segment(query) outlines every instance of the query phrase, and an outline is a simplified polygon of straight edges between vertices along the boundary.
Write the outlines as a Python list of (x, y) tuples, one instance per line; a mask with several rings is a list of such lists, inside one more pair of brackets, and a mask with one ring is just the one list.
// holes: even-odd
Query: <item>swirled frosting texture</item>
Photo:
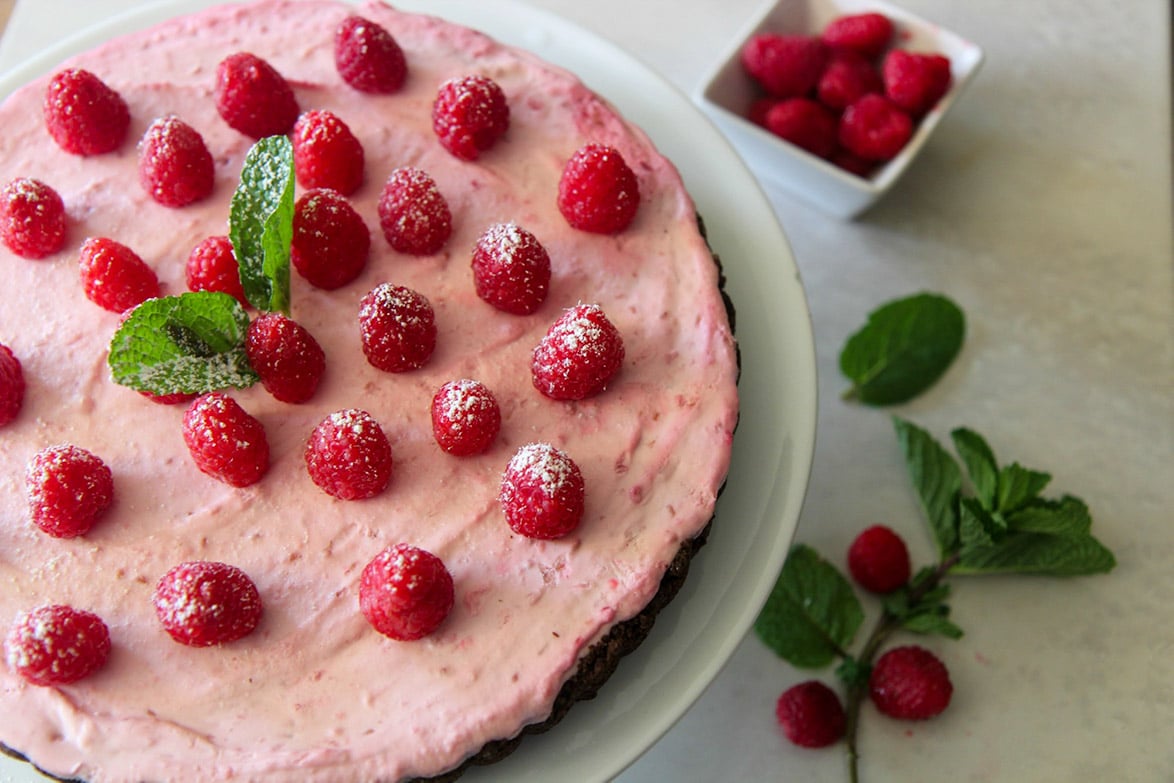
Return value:
[[(107, 667), (80, 683), (36, 688), (0, 667), (0, 740), (52, 773), (95, 781), (389, 780), (448, 771), (485, 744), (544, 718), (588, 645), (647, 604), (679, 545), (705, 528), (725, 476), (737, 412), (735, 348), (718, 289), (718, 271), (696, 227), (694, 207), (676, 172), (645, 137), (571, 75), (460, 26), (371, 3), (360, 11), (392, 32), (406, 52), (410, 74), (402, 92), (383, 97), (359, 93), (342, 84), (333, 64), (333, 29), (355, 7), (321, 0), (261, 2), (216, 8), (116, 40), (68, 62), (94, 72), (128, 100), (132, 135), (114, 154), (81, 159), (58, 150), (42, 126), (40, 104), (47, 77), (16, 92), (0, 106), (0, 179), (35, 176), (58, 190), (67, 205), (70, 238), (65, 251), (31, 262), (0, 249), (0, 339), (21, 358), (29, 387), (23, 411), (0, 435), (0, 624), (42, 603), (66, 603), (98, 613), (109, 625), (114, 646)], [(76, 252), (86, 236), (109, 236), (132, 247), (157, 272), (166, 295), (184, 291), (184, 259), (200, 239), (227, 231), (228, 206), (249, 142), (216, 114), (212, 92), (217, 61), (242, 49), (269, 60), (292, 84), (302, 109), (330, 109), (349, 124), (366, 149), (366, 182), (351, 200), (373, 233), (371, 261), (358, 281), (328, 293), (294, 276), (292, 316), (313, 333), (327, 353), (327, 370), (316, 396), (304, 406), (277, 402), (259, 386), (232, 395), (267, 428), (273, 465), (261, 483), (237, 490), (197, 472), (179, 430), (184, 406), (159, 406), (110, 381), (105, 352), (119, 319), (83, 298)], [(171, 642), (153, 615), (151, 589), (172, 565), (191, 558), (229, 561), (254, 578), (266, 608), (254, 634), (222, 648), (193, 649)], [(404, 540), (443, 558), (456, 581), (456, 608), (437, 632), (421, 641), (399, 644), (376, 633), (358, 612), (357, 585), (362, 567), (382, 548)], [(613, 384), (595, 399), (556, 403), (535, 392), (529, 376), (530, 353), (559, 313), (581, 301), (599, 303), (623, 335), (627, 359)], [(58, 541), (39, 532), (28, 522), (23, 483), (25, 464), (41, 447), (70, 442), (98, 454), (113, 470), (117, 499), (109, 514), (84, 538)], [(571, 537), (542, 543), (511, 534), (496, 499), (501, 473), (519, 446), (548, 441), (569, 453), (584, 472), (587, 494), (584, 521)], [(396, 470), (387, 491), (367, 501), (341, 502), (316, 489), (305, 471), (302, 448), (314, 425), (333, 410), (366, 409), (380, 422), (392, 444)], [(571, 230), (554, 207), (562, 162), (589, 140), (617, 147), (637, 174), (643, 201), (633, 226), (616, 237)], [(508, 220), (526, 227), (548, 248), (553, 271), (549, 297), (536, 314), (501, 314), (476, 297), (469, 262), (477, 238), (490, 225)], [(357, 326), (359, 299), (381, 281), (412, 287), (433, 303), (439, 332), (436, 351), (424, 369), (395, 376), (375, 370), (363, 357)], [(176, 210), (155, 204), (137, 183), (135, 142), (155, 117), (175, 114), (201, 132), (215, 159), (215, 189), (210, 199)], [(399, 256), (379, 235), (376, 204), (383, 181), (395, 166), (418, 166), (433, 175), (453, 211), (454, 234), (439, 255)], [(486, 74), (504, 88), (512, 119), (508, 134), (476, 162), (459, 161), (441, 148), (430, 128), (431, 101), (442, 81), (471, 73)], [(502, 407), (502, 434), (484, 455), (458, 459), (442, 452), (431, 436), (430, 400), (444, 381), (474, 377), (492, 390)]]

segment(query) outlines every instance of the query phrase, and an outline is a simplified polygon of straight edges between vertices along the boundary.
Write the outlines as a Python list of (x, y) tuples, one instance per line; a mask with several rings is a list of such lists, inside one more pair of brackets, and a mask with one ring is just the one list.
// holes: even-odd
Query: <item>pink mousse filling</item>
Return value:
[[(679, 546), (706, 526), (727, 469), (737, 411), (735, 347), (717, 287), (718, 274), (678, 174), (645, 137), (571, 75), (457, 25), (372, 4), (360, 11), (389, 30), (406, 51), (409, 75), (402, 92), (378, 97), (350, 90), (333, 67), (333, 30), (355, 7), (331, 2), (263, 2), (217, 8), (122, 38), (68, 61), (95, 73), (124, 97), (132, 114), (130, 137), (116, 153), (83, 159), (58, 150), (43, 127), (40, 103), (48, 76), (11, 95), (0, 108), (0, 181), (33, 176), (57, 189), (70, 218), (67, 249), (43, 261), (23, 260), (0, 248), (0, 338), (22, 361), (29, 390), (21, 414), (0, 432), (0, 620), (6, 630), (19, 612), (47, 603), (66, 603), (101, 615), (114, 642), (107, 666), (82, 682), (60, 687), (34, 687), (0, 666), (0, 740), (52, 773), (100, 781), (256, 779), (303, 781), (392, 780), (447, 771), (487, 743), (543, 719), (586, 648), (613, 625), (643, 609)], [(229, 128), (216, 112), (212, 95), (216, 63), (239, 50), (268, 60), (293, 85), (302, 110), (329, 109), (346, 121), (366, 149), (366, 182), (351, 200), (372, 231), (372, 257), (360, 279), (336, 291), (317, 290), (294, 274), (291, 315), (314, 334), (327, 355), (327, 372), (313, 400), (297, 406), (276, 401), (259, 386), (231, 394), (267, 428), (273, 467), (259, 484), (238, 490), (197, 472), (180, 435), (183, 406), (159, 406), (110, 381), (105, 352), (120, 319), (85, 299), (78, 279), (77, 252), (86, 236), (108, 236), (132, 247), (159, 275), (165, 295), (184, 291), (184, 259), (200, 239), (227, 232), (228, 205), (250, 140)], [(196, 558), (230, 562), (253, 577), (266, 609), (254, 634), (222, 647), (191, 649), (171, 641), (155, 617), (150, 594), (159, 578), (176, 563)], [(383, 548), (403, 540), (442, 557), (456, 584), (456, 607), (437, 632), (418, 642), (395, 642), (375, 632), (358, 611), (358, 579), (363, 566)], [(553, 402), (532, 388), (529, 355), (557, 316), (580, 301), (598, 303), (623, 335), (627, 356), (617, 379), (599, 396), (579, 403)], [(573, 456), (586, 479), (586, 511), (581, 527), (565, 539), (543, 542), (512, 535), (496, 498), (503, 469), (520, 445), (549, 441)], [(116, 504), (87, 536), (68, 540), (50, 538), (28, 522), (24, 467), (38, 449), (70, 442), (98, 454), (114, 472)], [(344, 502), (324, 494), (308, 477), (301, 453), (310, 431), (328, 413), (353, 406), (372, 413), (391, 440), (396, 469), (387, 491), (367, 501)], [(636, 172), (643, 200), (634, 224), (617, 237), (571, 230), (554, 206), (563, 161), (588, 141), (614, 145)], [(358, 299), (385, 280), (416, 289), (434, 304), (439, 332), (437, 350), (423, 369), (393, 376), (370, 367), (362, 354), (357, 325)], [(551, 254), (550, 297), (533, 316), (507, 316), (477, 298), (469, 265), (473, 246), (487, 226), (511, 220), (533, 232)], [(200, 131), (216, 161), (212, 197), (179, 210), (157, 205), (138, 184), (136, 141), (155, 118), (173, 113)], [(379, 233), (376, 205), (386, 175), (403, 164), (429, 171), (453, 210), (454, 234), (439, 255), (413, 258), (395, 253)], [(487, 74), (503, 88), (511, 108), (511, 129), (493, 149), (471, 164), (447, 154), (431, 132), (430, 107), (441, 82), (471, 73)], [(462, 378), (484, 382), (502, 405), (502, 433), (486, 454), (458, 459), (441, 451), (431, 435), (430, 398), (444, 382)]]

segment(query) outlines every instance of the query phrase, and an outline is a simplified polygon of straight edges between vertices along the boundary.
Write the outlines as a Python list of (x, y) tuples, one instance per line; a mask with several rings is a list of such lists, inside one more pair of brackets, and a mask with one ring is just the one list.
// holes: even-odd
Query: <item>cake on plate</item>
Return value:
[(6, 645), (0, 673), (0, 745), (52, 776), (90, 781), (321, 781), (453, 779), (470, 763), (491, 763), (595, 693), (677, 590), (708, 529), (727, 471), (738, 412), (737, 351), (719, 269), (678, 172), (643, 133), (570, 73), (452, 22), (375, 3), (263, 0), (209, 8), (79, 53), (0, 104), (0, 281), (0, 618)]

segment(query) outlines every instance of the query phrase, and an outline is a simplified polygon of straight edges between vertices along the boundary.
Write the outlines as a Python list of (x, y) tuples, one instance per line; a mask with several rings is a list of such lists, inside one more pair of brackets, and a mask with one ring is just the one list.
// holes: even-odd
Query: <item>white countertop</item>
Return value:
[[(941, 438), (963, 424), (985, 435), (999, 457), (1052, 473), (1048, 495), (1076, 494), (1090, 504), (1096, 536), (1115, 552), (1120, 565), (1109, 575), (1064, 581), (1039, 578), (953, 579), (952, 617), (967, 633), (961, 640), (905, 638), (935, 649), (951, 669), (955, 700), (943, 716), (920, 725), (889, 721), (866, 706), (861, 733), (862, 780), (872, 783), (923, 781), (1174, 781), (1174, 303), (1171, 171), (1170, 8), (1160, 0), (1119, 1), (903, 0), (899, 4), (977, 42), (987, 53), (982, 71), (894, 192), (854, 222), (841, 222), (779, 192), (771, 198), (793, 248), (812, 308), (820, 383), (817, 451), (797, 538), (837, 562), (857, 530), (881, 522), (904, 532), (917, 563), (927, 564), (932, 550), (898, 453), (888, 413), (909, 417)], [(803, 672), (784, 664), (750, 634), (703, 696), (672, 730), (619, 778), (622, 783), (677, 781), (846, 781), (843, 749), (802, 751), (783, 740), (772, 718), (775, 698), (789, 684), (831, 672)], [(945, 293), (965, 309), (969, 327), (964, 351), (943, 381), (915, 402), (886, 412), (842, 403), (838, 353), (845, 340), (880, 303), (923, 290)], [(592, 0), (531, 0), (628, 50), (689, 94), (712, 62), (760, 6), (758, 0)], [(0, 71), (74, 30), (140, 4), (135, 0), (53, 0), (54, 14), (43, 14), (44, 0), (18, 0), (0, 48)]]

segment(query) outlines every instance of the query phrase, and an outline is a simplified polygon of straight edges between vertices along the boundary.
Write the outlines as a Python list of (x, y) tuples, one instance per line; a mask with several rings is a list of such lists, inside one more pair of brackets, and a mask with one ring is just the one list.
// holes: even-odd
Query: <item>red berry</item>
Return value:
[(817, 86), (817, 93), (819, 101), (831, 109), (842, 110), (865, 95), (871, 93), (882, 93), (884, 88), (880, 74), (873, 64), (851, 49), (834, 53)]
[(913, 132), (913, 124), (910, 116), (881, 95), (869, 93), (848, 107), (841, 117), (838, 136), (840, 142), (846, 149), (864, 159), (874, 161), (886, 161), (896, 156), (910, 139)]
[(360, 303), (359, 322), (363, 351), (371, 365), (383, 371), (397, 373), (417, 369), (423, 366), (431, 356), (436, 346), (437, 330), (433, 309), (427, 299), (414, 290), (384, 282), (364, 296)]
[(74, 445), (64, 444), (43, 449), (30, 460), (26, 473), (26, 492), (32, 522), (45, 533), (58, 538), (70, 538), (86, 534), (110, 507), (114, 499), (114, 485), (111, 471), (101, 459), (88, 451)]
[(156, 119), (148, 128), (139, 145), (139, 175), (142, 186), (153, 199), (164, 206), (179, 207), (201, 200), (212, 193), (214, 182), (214, 162), (201, 135), (191, 126), (174, 116)]
[(477, 241), (471, 261), (476, 291), (481, 299), (499, 309), (512, 314), (524, 315), (532, 313), (546, 300), (551, 276), (551, 265), (548, 253), (532, 233), (512, 223), (503, 223), (490, 226)]
[(865, 159), (841, 147), (832, 156), (830, 160), (833, 164), (850, 173), (863, 178), (869, 178), (877, 166), (876, 162)]
[(208, 291), (229, 294), (235, 298), (244, 306), (248, 306), (240, 278), (239, 268), (231, 242), (227, 236), (212, 236), (201, 241), (191, 252), (186, 262), (186, 286), (192, 291)]
[(434, 437), (444, 451), (455, 456), (465, 456), (481, 453), (488, 449), (499, 433), (501, 422), (500, 408), (493, 394), (482, 384), (474, 380), (464, 379), (445, 383), (434, 395), (431, 406), (431, 413)]
[(103, 620), (95, 614), (63, 605), (47, 605), (19, 615), (5, 638), (5, 655), (8, 666), (27, 681), (39, 686), (60, 685), (75, 682), (95, 672), (105, 664), (111, 648), (109, 632)]
[(501, 481), (499, 499), (509, 526), (516, 533), (530, 538), (550, 540), (562, 537), (575, 530), (580, 523), (584, 512), (585, 492), (584, 480), (580, 469), (567, 453), (547, 443), (531, 443), (520, 448), (509, 462)]
[(449, 206), (432, 178), (424, 171), (410, 167), (402, 167), (393, 171), (385, 185), (378, 204), (378, 211), (382, 232), (392, 248), (399, 252), (414, 255), (430, 255), (439, 251), (452, 233), (452, 219)]
[(398, 641), (412, 641), (429, 635), (441, 625), (454, 606), (454, 586), (452, 577), (442, 561), (432, 553), (404, 543), (400, 543), (383, 550), (364, 567), (360, 578), (359, 603), (362, 614), (379, 633)]
[(328, 290), (337, 289), (355, 280), (366, 267), (370, 252), (370, 232), (362, 217), (340, 193), (327, 189), (318, 189), (307, 192), (299, 199), (295, 207), (291, 248), (291, 263), (300, 275), (314, 286)]
[(225, 393), (213, 392), (201, 396), (193, 401), (185, 413), (183, 421), (183, 438), (196, 465), (203, 473), (235, 487), (244, 487), (256, 483), (269, 468), (269, 448), (265, 431), (261, 423)]
[(123, 98), (93, 74), (82, 69), (73, 68), (62, 71), (53, 76), (46, 90), (43, 106), (44, 119), (49, 134), (62, 149), (71, 154), (87, 156), (110, 152), (121, 146), (126, 136), (130, 121), (129, 111)]
[(640, 199), (639, 186), (635, 174), (618, 151), (608, 146), (592, 143), (581, 148), (567, 161), (559, 182), (558, 199), (559, 210), (572, 227), (593, 233), (612, 234), (622, 231), (632, 222), (638, 209)]
[(876, 525), (864, 530), (854, 539), (848, 550), (847, 561), (849, 571), (858, 584), (870, 592), (882, 594), (891, 592), (906, 584), (911, 576), (911, 563), (907, 547), (901, 537), (888, 527)]
[(233, 642), (250, 634), (259, 623), (263, 609), (262, 601), (254, 582), (240, 569), (227, 563), (208, 561), (183, 562), (169, 570), (158, 582), (153, 593), (153, 601), (157, 617), (169, 635), (177, 642), (192, 647), (205, 647)]
[(766, 128), (777, 136), (821, 158), (828, 158), (838, 147), (837, 133), (838, 129), (838, 119), (832, 112), (816, 101), (805, 98), (788, 98), (780, 101), (770, 109), (766, 116)]
[(7, 346), (0, 344), (0, 428), (16, 418), (23, 404), (26, 388), (21, 362)]
[(112, 239), (100, 237), (87, 239), (82, 245), (79, 262), (81, 279), (86, 297), (106, 310), (122, 314), (146, 300), (160, 296), (160, 287), (154, 271), (130, 248)]
[(908, 720), (925, 720), (940, 714), (949, 704), (953, 690), (947, 668), (932, 652), (915, 645), (894, 648), (881, 655), (874, 664), (869, 681), (869, 695), (879, 711), (891, 717)]
[(245, 345), (249, 363), (260, 377), (262, 384), (275, 399), (291, 403), (301, 403), (310, 399), (316, 391), (325, 368), (325, 355), (318, 342), (304, 327), (280, 313), (267, 313), (259, 316), (250, 323), (247, 330)]
[(881, 66), (886, 95), (892, 103), (915, 117), (919, 117), (932, 109), (948, 90), (952, 82), (952, 77), (949, 59), (942, 55), (913, 53), (902, 50), (891, 50)]
[(299, 114), (299, 107), (292, 89), (283, 76), (264, 60), (250, 53), (241, 52), (225, 57), (217, 66), (215, 86), (215, 99), (218, 112), (231, 128), (255, 139), (289, 133)]
[(770, 95), (780, 98), (805, 96), (812, 92), (827, 63), (830, 52), (827, 46), (818, 38), (813, 36), (762, 33), (752, 37), (744, 46), (741, 53), (741, 61), (746, 70)]
[(0, 239), (11, 251), (24, 258), (39, 259), (60, 251), (64, 246), (66, 238), (66, 219), (64, 203), (60, 196), (54, 189), (40, 181), (30, 178), (17, 178), (7, 184), (0, 193)]
[(768, 96), (762, 96), (755, 99), (751, 104), (747, 111), (747, 118), (753, 123), (762, 127), (766, 127), (766, 118), (768, 113), (772, 107), (779, 103), (780, 99)]
[(505, 94), (497, 83), (485, 76), (471, 75), (446, 81), (440, 87), (432, 109), (433, 129), (443, 147), (456, 157), (465, 160), (476, 160), (481, 153), (491, 148), (508, 130), (510, 114)]
[(390, 443), (377, 421), (367, 412), (355, 409), (346, 409), (330, 414), (319, 423), (310, 436), (304, 452), (304, 457), (309, 475), (316, 485), (331, 496), (344, 500), (355, 500), (373, 497), (383, 491), (390, 481), (393, 470), (393, 458)]
[(171, 405), (184, 404), (189, 402), (196, 398), (197, 394), (180, 392), (169, 394), (155, 394), (151, 392), (140, 390), (138, 393), (154, 403), (164, 405)]
[(832, 20), (825, 28), (821, 36), (824, 43), (833, 48), (854, 51), (870, 59), (875, 59), (887, 48), (893, 36), (894, 28), (892, 21), (882, 14), (873, 12), (844, 15)]
[(335, 34), (335, 59), (337, 70), (345, 82), (355, 89), (370, 93), (390, 93), (399, 90), (405, 80), (407, 68), (403, 51), (388, 31), (376, 23), (356, 15), (346, 17), (339, 25)]
[(846, 714), (838, 695), (824, 683), (813, 680), (793, 685), (781, 694), (776, 705), (776, 717), (786, 737), (795, 745), (811, 748), (825, 747), (834, 743), (844, 736), (846, 725)]
[(533, 353), (531, 366), (534, 386), (546, 396), (556, 400), (581, 400), (602, 392), (619, 371), (625, 358), (622, 337), (597, 304), (581, 304), (567, 310), (555, 321)]
[(301, 186), (308, 189), (329, 188), (347, 197), (355, 192), (363, 183), (365, 157), (363, 147), (347, 124), (330, 111), (322, 110), (304, 112), (293, 126), (292, 139), (296, 179)]

